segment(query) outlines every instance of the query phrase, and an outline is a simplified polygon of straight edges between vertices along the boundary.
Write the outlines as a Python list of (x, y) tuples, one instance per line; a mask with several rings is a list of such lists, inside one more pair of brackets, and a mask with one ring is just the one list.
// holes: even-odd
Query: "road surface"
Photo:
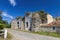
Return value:
[(60, 40), (60, 38), (56, 38), (54, 37), (41, 35), (29, 33), (27, 32), (23, 32), (15, 30), (8, 29), (8, 32), (12, 34), (13, 35), (13, 39), (11, 40)]

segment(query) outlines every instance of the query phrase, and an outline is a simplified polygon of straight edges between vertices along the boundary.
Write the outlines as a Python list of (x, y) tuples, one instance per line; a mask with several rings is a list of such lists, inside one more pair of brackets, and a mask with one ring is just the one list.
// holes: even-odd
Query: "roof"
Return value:
[(55, 21), (49, 24), (48, 25), (60, 26), (60, 21)]
[(39, 26), (45, 26), (43, 27), (50, 26), (48, 27), (56, 26), (60, 26), (60, 21), (54, 21), (49, 24), (42, 24)]

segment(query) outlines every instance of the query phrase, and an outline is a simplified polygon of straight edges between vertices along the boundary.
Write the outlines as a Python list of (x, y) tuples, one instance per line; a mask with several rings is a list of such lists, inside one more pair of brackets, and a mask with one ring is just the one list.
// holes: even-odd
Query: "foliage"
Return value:
[(58, 21), (60, 20), (60, 17), (56, 17), (55, 20)]
[(43, 23), (47, 20), (46, 13), (44, 11), (40, 11), (39, 13), (42, 23)]
[(0, 16), (0, 20), (2, 20), (2, 16)]
[(0, 24), (3, 24), (3, 21), (0, 21)]
[(50, 33), (46, 32), (31, 32), (33, 33), (43, 35), (51, 36), (55, 37), (59, 37), (60, 39), (60, 35), (58, 33), (54, 32), (48, 32)]
[(2, 11), (0, 11), (0, 20), (2, 20)]
[(5, 25), (4, 24), (0, 24), (0, 29), (4, 29), (5, 27)]
[(11, 24), (9, 24), (5, 26), (7, 27), (5, 28), (11, 28)]
[(2, 20), (2, 11), (0, 11), (0, 28), (4, 29), (2, 28), (7, 27), (9, 26), (10, 27), (8, 23), (6, 20)]
[(6, 40), (10, 40), (14, 37), (9, 33), (6, 35), (8, 35)]
[(56, 32), (48, 32), (50, 33), (46, 32), (34, 32), (22, 30), (19, 31), (27, 32), (35, 34), (44, 35), (49, 36), (56, 37), (60, 38), (60, 34), (59, 34)]
[(16, 18), (17, 20), (22, 18), (23, 17), (17, 16)]
[(31, 12), (26, 12), (26, 15), (29, 15), (30, 13)]

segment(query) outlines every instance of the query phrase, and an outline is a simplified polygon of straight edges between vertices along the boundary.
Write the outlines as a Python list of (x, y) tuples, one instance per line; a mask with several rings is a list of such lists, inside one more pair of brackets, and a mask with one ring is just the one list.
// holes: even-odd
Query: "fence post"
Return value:
[(7, 29), (4, 29), (4, 39), (8, 38), (7, 37)]

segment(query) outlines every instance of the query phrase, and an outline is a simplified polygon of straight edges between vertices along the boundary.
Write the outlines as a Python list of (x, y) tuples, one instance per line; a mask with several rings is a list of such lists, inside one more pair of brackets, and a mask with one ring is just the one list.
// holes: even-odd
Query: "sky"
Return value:
[(60, 16), (60, 0), (0, 0), (0, 10), (3, 11), (3, 15), (2, 13), (3, 17), (3, 20), (7, 20), (8, 22), (12, 22), (10, 21), (18, 16), (22, 16), (23, 17), (24, 16), (26, 11), (33, 12), (44, 10), (46, 12), (50, 14), (54, 17), (58, 16), (56, 15)]

